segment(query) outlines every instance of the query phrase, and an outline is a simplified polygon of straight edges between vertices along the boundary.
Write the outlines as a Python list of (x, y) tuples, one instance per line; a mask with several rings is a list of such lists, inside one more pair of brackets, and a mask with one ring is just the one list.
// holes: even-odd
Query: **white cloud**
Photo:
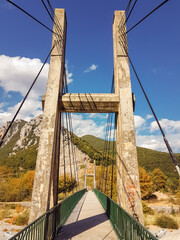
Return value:
[[(40, 59), (31, 59), (23, 57), (22, 58), (18, 57), (11, 57), (3, 55), (1, 55), (0, 58), (0, 85), (4, 90), (7, 94), (9, 91), (18, 92), (24, 97), (31, 84), (35, 78), (40, 69), (42, 65), (42, 63)], [(36, 82), (35, 87), (33, 87), (32, 92), (36, 95), (41, 95), (45, 92), (48, 74), (49, 64), (45, 64), (44, 68)]]
[(73, 130), (76, 135), (80, 137), (88, 134), (93, 135), (100, 138), (104, 138), (106, 125), (102, 123), (101, 124), (97, 124), (94, 120), (90, 119), (83, 119), (83, 115), (72, 114), (72, 116)]
[(100, 113), (102, 114), (98, 113), (91, 113), (86, 115), (90, 118), (94, 118), (105, 119), (107, 118), (107, 114), (104, 114)]
[(154, 117), (152, 116), (154, 115), (147, 114), (146, 119), (148, 120)]
[(137, 146), (145, 148), (148, 148), (154, 150), (162, 151), (167, 152), (167, 149), (164, 142), (163, 141), (162, 137), (161, 136), (147, 135), (136, 135), (136, 142)]
[(67, 84), (68, 84), (72, 82), (73, 82), (72, 75), (73, 77), (73, 74), (69, 72), (68, 63), (66, 65), (66, 70)]
[[(3, 55), (0, 55), (0, 87), (2, 87), (8, 97), (12, 95), (8, 92), (18, 92), (24, 97), (36, 76), (43, 64), (40, 59), (35, 58), (33, 59), (22, 57), (11, 57)], [(46, 89), (48, 75), (49, 65), (48, 63), (44, 66), (43, 70), (37, 80), (21, 110), (17, 118), (21, 118), (27, 120), (41, 113), (42, 113), (41, 108), (41, 96), (45, 93)], [(1, 109), (0, 116), (0, 126), (7, 121), (11, 120), (18, 107), (20, 104), (20, 102), (11, 107), (7, 107), (6, 111), (3, 111), (3, 107), (6, 103), (0, 105)], [(67, 81), (68, 83), (72, 82), (72, 74), (68, 70), (68, 66), (66, 66), (67, 76)]]
[(135, 124), (135, 128), (140, 128), (145, 122), (145, 118), (144, 120), (141, 116), (135, 115), (134, 118)]
[[(180, 121), (176, 121), (165, 119), (163, 119), (159, 121), (162, 127), (168, 135), (169, 134), (177, 132), (180, 133)], [(153, 121), (150, 126), (150, 131), (151, 133), (158, 130), (159, 128), (156, 122), (157, 121)]]
[[(160, 132), (155, 134), (150, 134), (149, 131), (151, 123), (150, 121), (150, 123), (140, 116), (135, 115), (136, 137), (136, 144), (141, 147), (148, 148), (154, 150), (166, 152), (168, 151), (166, 146), (163, 140), (163, 138)], [(83, 118), (83, 114), (72, 114), (73, 123), (73, 127), (74, 133), (80, 137), (84, 135), (90, 134), (93, 135), (97, 137), (104, 138), (105, 136), (106, 129), (107, 123), (103, 123), (103, 118), (99, 125), (96, 120), (97, 115), (95, 114), (89, 114), (85, 117), (91, 117), (91, 119), (87, 119)], [(179, 132), (177, 131), (179, 122), (178, 120), (176, 124), (176, 128), (174, 128), (174, 132), (170, 132), (167, 134), (167, 138), (174, 152), (180, 152), (180, 130)], [(172, 121), (167, 120), (170, 122)]]
[(98, 65), (92, 64), (91, 66), (84, 71), (85, 73), (89, 72), (94, 71), (98, 68)]
[[(138, 132), (136, 128), (136, 138), (137, 146), (143, 147), (151, 149), (156, 150), (167, 152), (168, 151), (163, 139), (156, 121), (154, 121), (149, 124), (147, 122), (142, 126), (145, 128), (139, 128), (142, 130)], [(173, 151), (176, 152), (180, 152), (180, 121), (175, 121), (166, 119), (162, 119), (161, 121), (160, 119), (160, 123), (165, 132), (167, 138)], [(150, 133), (152, 134), (148, 134), (148, 132)]]
[(3, 102), (1, 103), (0, 104), (0, 111), (1, 109), (2, 108), (7, 104)]

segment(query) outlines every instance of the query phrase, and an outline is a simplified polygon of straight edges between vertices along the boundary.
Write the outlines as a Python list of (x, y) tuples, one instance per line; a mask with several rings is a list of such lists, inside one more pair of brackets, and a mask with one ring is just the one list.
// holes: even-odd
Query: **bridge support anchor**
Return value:
[(128, 212), (137, 219), (143, 224), (143, 215), (140, 190), (138, 166), (136, 145), (135, 136), (134, 120), (132, 100), (132, 94), (130, 76), (129, 61), (125, 49), (127, 50), (126, 26), (125, 21), (125, 11), (115, 11), (114, 17), (113, 28), (114, 62), (114, 72), (115, 90), (115, 94), (119, 94), (119, 106), (118, 113), (116, 113), (116, 121), (117, 125), (116, 134), (116, 153), (117, 175), (117, 200), (118, 204), (124, 208)]

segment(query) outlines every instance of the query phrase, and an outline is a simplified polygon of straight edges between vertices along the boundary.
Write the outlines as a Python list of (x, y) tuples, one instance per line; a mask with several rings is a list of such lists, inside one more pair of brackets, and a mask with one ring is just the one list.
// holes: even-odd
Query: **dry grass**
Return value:
[(14, 210), (12, 208), (11, 210), (11, 205), (0, 205), (0, 220), (6, 219), (7, 218), (11, 218), (13, 215)]
[[(150, 225), (156, 225), (156, 219), (161, 216), (163, 215), (160, 213), (157, 213), (153, 215), (144, 215), (144, 223), (146, 227)], [(180, 227), (180, 214), (178, 213), (173, 215), (171, 214), (167, 214), (167, 216), (172, 218), (175, 222), (177, 222), (179, 229)], [(164, 215), (166, 214), (162, 214)]]
[(29, 213), (29, 208), (23, 207), (22, 205), (18, 205), (12, 204), (14, 205), (10, 205), (2, 204), (4, 205), (0, 205), (0, 220), (4, 220), (7, 223), (13, 224), (21, 226), (22, 225), (26, 225), (28, 223)]
[(155, 215), (144, 215), (144, 224), (145, 226), (154, 225), (155, 223)]

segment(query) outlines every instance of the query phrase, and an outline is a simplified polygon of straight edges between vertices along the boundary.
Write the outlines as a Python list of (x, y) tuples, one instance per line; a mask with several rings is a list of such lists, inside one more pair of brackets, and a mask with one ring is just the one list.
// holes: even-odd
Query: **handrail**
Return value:
[(141, 224), (137, 221), (121, 207), (111, 199), (103, 193), (96, 189), (94, 189), (94, 192), (110, 219), (112, 225), (119, 238), (119, 239), (126, 240), (156, 240), (158, 239)]
[(84, 189), (75, 193), (54, 207), (38, 218), (38, 219), (31, 223), (15, 235), (8, 240), (49, 240), (53, 239), (55, 235), (61, 226), (63, 226), (72, 211), (76, 205), (85, 193), (88, 190)]

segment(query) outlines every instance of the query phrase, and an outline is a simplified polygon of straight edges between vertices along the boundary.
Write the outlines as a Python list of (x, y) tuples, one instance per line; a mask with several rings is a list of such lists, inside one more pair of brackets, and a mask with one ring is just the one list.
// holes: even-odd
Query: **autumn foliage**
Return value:
[(142, 199), (146, 199), (150, 197), (152, 193), (152, 184), (153, 184), (150, 177), (147, 172), (146, 172), (144, 168), (140, 167), (139, 168), (139, 177), (140, 185), (141, 193), (141, 197)]
[(58, 189), (58, 193), (61, 193), (70, 192), (77, 186), (77, 182), (76, 182), (75, 178), (70, 179), (72, 178), (68, 175), (70, 174), (66, 174), (66, 176), (64, 180), (64, 176), (62, 176), (59, 178)]
[(153, 183), (153, 191), (157, 191), (162, 189), (166, 187), (166, 182), (167, 178), (163, 172), (158, 168), (157, 168), (153, 170), (151, 174), (151, 178)]
[(17, 201), (30, 200), (32, 192), (33, 183), (34, 177), (34, 171), (27, 171), (26, 173), (17, 178), (13, 177), (9, 177), (5, 180), (1, 180), (2, 182), (0, 185), (0, 201), (14, 202)]

